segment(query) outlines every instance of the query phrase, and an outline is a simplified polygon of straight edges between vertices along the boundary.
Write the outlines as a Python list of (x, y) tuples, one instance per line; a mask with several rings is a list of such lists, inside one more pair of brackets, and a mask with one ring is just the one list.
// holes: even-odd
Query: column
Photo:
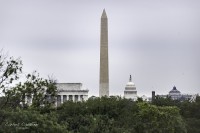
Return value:
[(78, 95), (78, 101), (82, 101), (80, 99), (80, 95)]
[(66, 99), (68, 102), (69, 98), (69, 95), (66, 95)]
[(57, 107), (57, 97), (54, 97), (55, 103), (55, 107)]
[(61, 95), (61, 104), (63, 104), (63, 95)]

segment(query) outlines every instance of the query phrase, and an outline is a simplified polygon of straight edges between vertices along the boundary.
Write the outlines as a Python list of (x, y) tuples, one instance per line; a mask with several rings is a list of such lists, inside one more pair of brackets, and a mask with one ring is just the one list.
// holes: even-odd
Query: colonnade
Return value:
[[(88, 95), (57, 95), (57, 97), (55, 97), (55, 102), (56, 106), (58, 106), (62, 104), (66, 101), (70, 100), (74, 102), (82, 101), (86, 100), (88, 100), (84, 98)], [(29, 95), (31, 96), (25, 96), (25, 103), (29, 104), (30, 106), (32, 103), (32, 101), (33, 95)], [(53, 99), (49, 96), (46, 96), (46, 100), (50, 101), (51, 100)]]
[(66, 101), (70, 100), (74, 102), (83, 101), (84, 99), (84, 95), (57, 95), (57, 105), (61, 104)]

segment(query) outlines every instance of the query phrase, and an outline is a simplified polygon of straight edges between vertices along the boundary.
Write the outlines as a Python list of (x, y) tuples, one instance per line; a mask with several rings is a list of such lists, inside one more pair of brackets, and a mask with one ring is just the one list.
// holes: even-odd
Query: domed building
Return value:
[(124, 96), (125, 98), (135, 100), (133, 101), (137, 100), (137, 96), (138, 98), (137, 93), (137, 92), (135, 84), (132, 82), (132, 78), (130, 74), (130, 76), (129, 81), (126, 85), (124, 93)]
[(171, 91), (169, 91), (169, 95), (173, 100), (177, 100), (181, 98), (181, 92), (176, 89), (176, 87), (175, 85)]
[[(195, 98), (195, 94), (183, 94), (178, 90), (177, 89), (175, 85), (171, 91), (168, 91), (170, 92), (166, 95), (156, 95), (163, 98), (165, 98), (169, 97), (173, 100), (177, 100), (181, 101), (188, 100), (193, 101)], [(153, 91), (152, 94), (152, 100), (155, 99), (155, 91)]]

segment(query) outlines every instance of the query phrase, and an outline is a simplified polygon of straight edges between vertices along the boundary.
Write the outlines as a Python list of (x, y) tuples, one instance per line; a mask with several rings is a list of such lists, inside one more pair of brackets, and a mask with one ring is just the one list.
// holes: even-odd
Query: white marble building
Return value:
[(138, 96), (137, 97), (137, 92), (135, 84), (132, 82), (132, 78), (130, 74), (130, 78), (129, 81), (126, 85), (124, 92), (124, 98), (131, 99), (135, 101), (137, 100)]
[(68, 100), (71, 100), (75, 102), (82, 101), (84, 101), (88, 99), (88, 94), (89, 90), (87, 89), (83, 89), (82, 84), (83, 83), (57, 83), (57, 86), (56, 84), (58, 91), (56, 106), (58, 106), (64, 102)]
[[(57, 86), (57, 90), (58, 92), (57, 97), (52, 99), (50, 96), (46, 95), (45, 95), (47, 100), (55, 100), (55, 105), (58, 106), (62, 104), (64, 102), (68, 100), (72, 100), (74, 102), (82, 101), (86, 101), (88, 98), (88, 94), (89, 90), (82, 87), (82, 83), (57, 83), (56, 86)], [(32, 103), (32, 101), (33, 95), (29, 96), (25, 96), (25, 103), (27, 103), (29, 105), (33, 104)]]

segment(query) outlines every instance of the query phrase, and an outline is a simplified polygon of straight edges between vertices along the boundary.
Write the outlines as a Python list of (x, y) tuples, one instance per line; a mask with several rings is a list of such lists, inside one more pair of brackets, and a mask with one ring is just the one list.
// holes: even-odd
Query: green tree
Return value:
[(11, 87), (14, 81), (15, 83), (19, 78), (19, 77), (22, 72), (22, 62), (19, 58), (17, 59), (12, 58), (14, 57), (9, 57), (3, 54), (2, 50), (0, 53), (0, 91), (1, 95), (0, 104), (0, 109), (3, 109), (8, 104), (11, 97), (10, 89), (10, 85)]
[[(13, 82), (17, 82), (18, 78), (19, 80), (20, 75), (22, 72), (22, 61), (19, 59), (21, 58), (15, 59), (13, 57), (9, 57), (3, 53), (2, 49), (0, 52), (0, 96), (1, 94), (0, 101), (0, 111), (5, 110), (3, 109), (7, 108), (10, 103), (10, 100), (13, 99), (12, 94), (10, 92), (10, 86), (14, 85), (13, 84)], [(5, 117), (1, 112), (0, 115), (0, 125), (5, 118)], [(12, 108), (12, 106), (9, 107)]]
[(176, 107), (157, 107), (157, 106), (146, 103), (138, 103), (139, 109), (139, 111), (136, 115), (137, 122), (135, 126), (137, 132), (146, 133), (146, 132), (151, 133), (169, 133), (167, 132), (174, 133), (183, 133), (187, 132), (184, 121), (183, 120), (179, 112), (179, 109)]
[(6, 117), (6, 119), (0, 126), (0, 132), (5, 133), (13, 133), (11, 132), (20, 133), (56, 133), (54, 132), (63, 133), (69, 133), (65, 124), (60, 123), (58, 124), (57, 116), (56, 112), (54, 112), (42, 114), (38, 111), (30, 109), (24, 110), (18, 108), (14, 110), (16, 111), (7, 111), (1, 112), (2, 114), (3, 112)]
[(165, 98), (158, 96), (156, 96), (154, 100), (153, 99), (152, 104), (159, 106), (179, 106), (180, 102), (179, 100), (175, 100), (171, 99), (172, 98), (168, 96)]
[(58, 115), (58, 120), (62, 123), (67, 123), (67, 128), (69, 131), (76, 132), (109, 133), (122, 133), (120, 132), (129, 133), (138, 132), (143, 133), (147, 132), (152, 133), (156, 132), (157, 133), (169, 132), (172, 133), (185, 133), (186, 131), (185, 124), (181, 116), (177, 107), (171, 107), (165, 106), (161, 107), (157, 106), (144, 102), (140, 101), (141, 102), (135, 102), (127, 99), (123, 99), (119, 97), (104, 97), (100, 98), (92, 98), (85, 102), (75, 102), (68, 101), (59, 107), (57, 111)]
[(198, 96), (197, 96), (195, 101), (193, 102), (185, 101), (180, 104), (179, 109), (180, 107), (180, 112), (183, 117), (185, 121), (187, 126), (186, 125), (188, 132), (189, 133), (199, 133), (200, 131), (200, 112), (199, 114), (200, 110), (200, 97)]
[[(55, 110), (54, 108), (54, 104), (57, 93), (57, 89), (55, 80), (48, 78), (50, 79), (45, 79), (41, 78), (37, 72), (33, 72), (32, 74), (28, 74), (27, 73), (25, 82), (19, 82), (18, 79), (23, 75), (22, 66), (22, 62), (19, 58), (15, 60), (12, 56), (9, 59), (3, 56), (0, 56), (0, 91), (2, 92), (2, 96), (0, 98), (0, 124), (1, 124), (10, 119), (14, 120), (13, 123), (16, 120), (9, 117), (15, 117), (12, 115), (6, 115), (5, 111), (6, 112), (10, 113), (15, 112), (17, 108), (21, 108), (21, 110), (31, 109), (34, 110), (38, 110), (42, 113), (44, 114), (48, 112), (49, 112), (50, 114), (51, 110)], [(32, 104), (28, 105), (28, 104), (29, 103), (24, 101), (30, 96), (32, 97)]]
[(11, 93), (13, 93), (13, 96), (17, 96), (23, 106), (26, 106), (25, 100), (28, 98), (32, 98), (32, 103), (30, 106), (34, 108), (47, 107), (54, 106), (57, 94), (57, 89), (55, 80), (51, 79), (44, 79), (40, 77), (38, 73), (34, 72), (33, 74), (28, 74), (26, 77), (26, 81), (23, 83), (21, 83), (21, 82), (11, 89)]

